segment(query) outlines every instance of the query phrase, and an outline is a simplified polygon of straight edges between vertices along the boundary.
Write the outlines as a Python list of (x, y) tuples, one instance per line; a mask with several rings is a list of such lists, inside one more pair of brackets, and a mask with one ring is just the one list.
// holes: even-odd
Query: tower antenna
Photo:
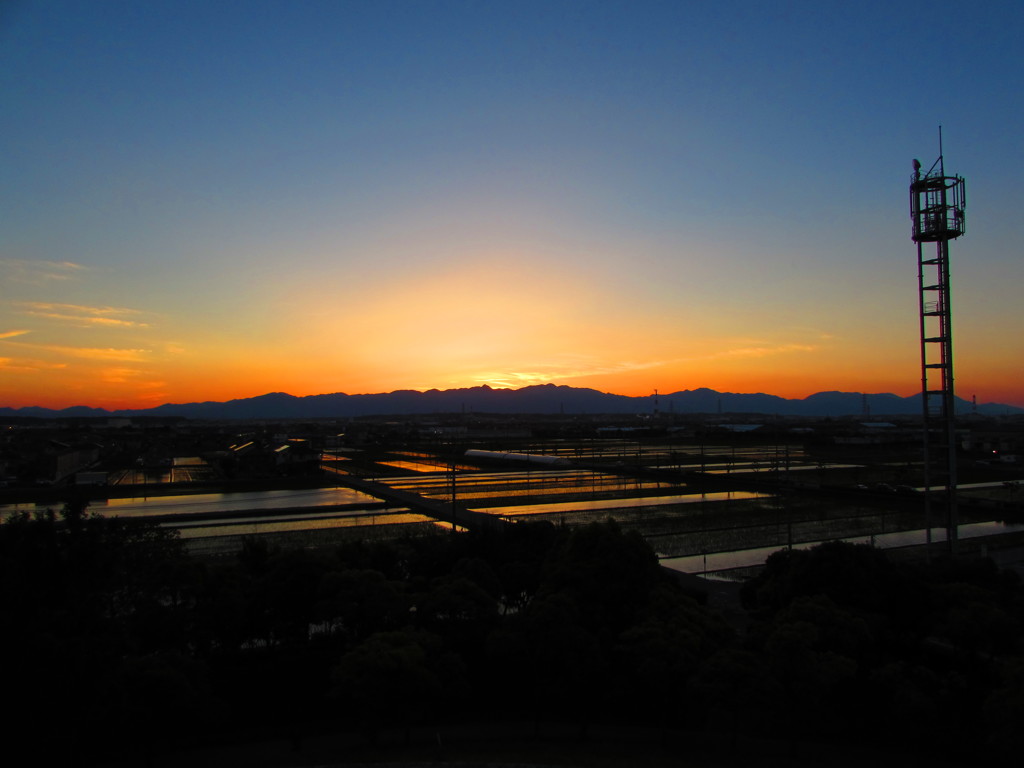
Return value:
[[(928, 172), (922, 175), (920, 162), (914, 159), (910, 188), (912, 239), (917, 244), (918, 266), (924, 489), (927, 540), (930, 553), (932, 540), (932, 509), (937, 500), (945, 505), (947, 550), (951, 556), (956, 554), (958, 533), (955, 411), (949, 249), (949, 242), (965, 233), (965, 183), (962, 177), (945, 175), (941, 129), (939, 125), (939, 157)], [(934, 250), (929, 250), (926, 244), (934, 244)]]

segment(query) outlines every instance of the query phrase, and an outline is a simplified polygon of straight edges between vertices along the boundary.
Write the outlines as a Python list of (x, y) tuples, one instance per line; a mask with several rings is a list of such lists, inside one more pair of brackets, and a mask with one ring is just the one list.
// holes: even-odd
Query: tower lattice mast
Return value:
[(921, 163), (915, 159), (910, 191), (912, 238), (917, 245), (920, 319), (920, 343), (922, 394), (924, 483), (927, 538), (931, 546), (933, 509), (937, 502), (944, 504), (947, 549), (950, 555), (956, 555), (958, 534), (955, 407), (949, 252), (949, 242), (963, 235), (965, 230), (965, 186), (963, 177), (945, 175), (940, 130), (940, 155), (930, 169), (923, 174)]

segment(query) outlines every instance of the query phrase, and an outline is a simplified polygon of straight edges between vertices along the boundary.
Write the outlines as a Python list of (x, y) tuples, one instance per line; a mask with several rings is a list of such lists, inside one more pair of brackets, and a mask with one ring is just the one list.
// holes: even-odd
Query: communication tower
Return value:
[(912, 238), (917, 245), (919, 287), (923, 436), (924, 491), (928, 544), (931, 545), (932, 510), (935, 502), (944, 503), (947, 549), (950, 555), (956, 555), (958, 533), (955, 410), (950, 281), (949, 242), (963, 235), (965, 230), (965, 183), (962, 177), (945, 175), (940, 128), (939, 157), (928, 171), (923, 174), (920, 162), (915, 159), (910, 191)]

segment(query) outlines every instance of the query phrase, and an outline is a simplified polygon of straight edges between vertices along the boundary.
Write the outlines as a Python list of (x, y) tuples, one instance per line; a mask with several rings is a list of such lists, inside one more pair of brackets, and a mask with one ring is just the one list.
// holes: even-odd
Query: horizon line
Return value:
[[(645, 395), (627, 395), (591, 388), (549, 382), (542, 384), (532, 384), (519, 387), (495, 387), (487, 384), (441, 389), (435, 387), (424, 389), (402, 388), (388, 391), (368, 392), (350, 394), (342, 391), (327, 392), (305, 395), (296, 395), (283, 391), (277, 390), (246, 397), (236, 397), (223, 400), (197, 400), (181, 402), (167, 402), (149, 406), (115, 407), (96, 406), (80, 403), (59, 408), (37, 405), (13, 406), (0, 406), (0, 410), (18, 411), (29, 410), (43, 410), (57, 413), (75, 409), (87, 409), (112, 413), (128, 411), (151, 411), (166, 407), (198, 405), (223, 405), (229, 403), (263, 398), (275, 395), (285, 396), (299, 400), (311, 398), (340, 396), (356, 398), (385, 396), (403, 393), (425, 394), (481, 390), (496, 392), (519, 392), (532, 389), (551, 388), (593, 392), (601, 395), (638, 400), (652, 398), (670, 398), (677, 395), (705, 391), (719, 395), (752, 396), (765, 396), (788, 402), (803, 402), (815, 396), (828, 394), (870, 397), (892, 397), (903, 400), (921, 396), (919, 391), (906, 396), (891, 392), (865, 392), (833, 389), (817, 391), (803, 397), (786, 397), (762, 391), (750, 392), (723, 391), (704, 386), (667, 392), (655, 390)], [(1003, 406), (1018, 409), (1022, 407), (1012, 403), (980, 402), (957, 396), (958, 401), (984, 406)]]

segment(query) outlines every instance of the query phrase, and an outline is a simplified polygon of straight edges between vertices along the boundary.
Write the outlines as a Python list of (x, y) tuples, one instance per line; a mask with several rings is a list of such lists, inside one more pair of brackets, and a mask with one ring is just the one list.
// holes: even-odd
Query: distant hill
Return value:
[[(418, 415), (440, 413), (553, 414), (651, 414), (655, 406), (653, 396), (634, 397), (605, 393), (591, 389), (547, 384), (514, 389), (496, 389), (486, 386), (459, 389), (419, 391), (401, 390), (388, 393), (350, 395), (338, 393), (298, 397), (283, 393), (270, 393), (256, 397), (217, 402), (166, 404), (150, 409), (109, 411), (80, 405), (56, 411), (38, 407), (0, 408), (0, 417), (126, 417), (149, 416), (207, 419), (342, 418), (373, 415)], [(694, 414), (735, 413), (816, 417), (857, 416), (867, 412), (874, 416), (916, 415), (921, 412), (920, 396), (901, 397), (891, 394), (868, 394), (832, 391), (817, 393), (803, 399), (788, 399), (761, 393), (731, 393), (702, 388), (658, 395), (658, 407), (661, 413)], [(989, 403), (977, 406), (977, 412), (984, 415), (1022, 414), (1024, 409), (1008, 405)], [(970, 413), (973, 404), (958, 398), (958, 413)]]

